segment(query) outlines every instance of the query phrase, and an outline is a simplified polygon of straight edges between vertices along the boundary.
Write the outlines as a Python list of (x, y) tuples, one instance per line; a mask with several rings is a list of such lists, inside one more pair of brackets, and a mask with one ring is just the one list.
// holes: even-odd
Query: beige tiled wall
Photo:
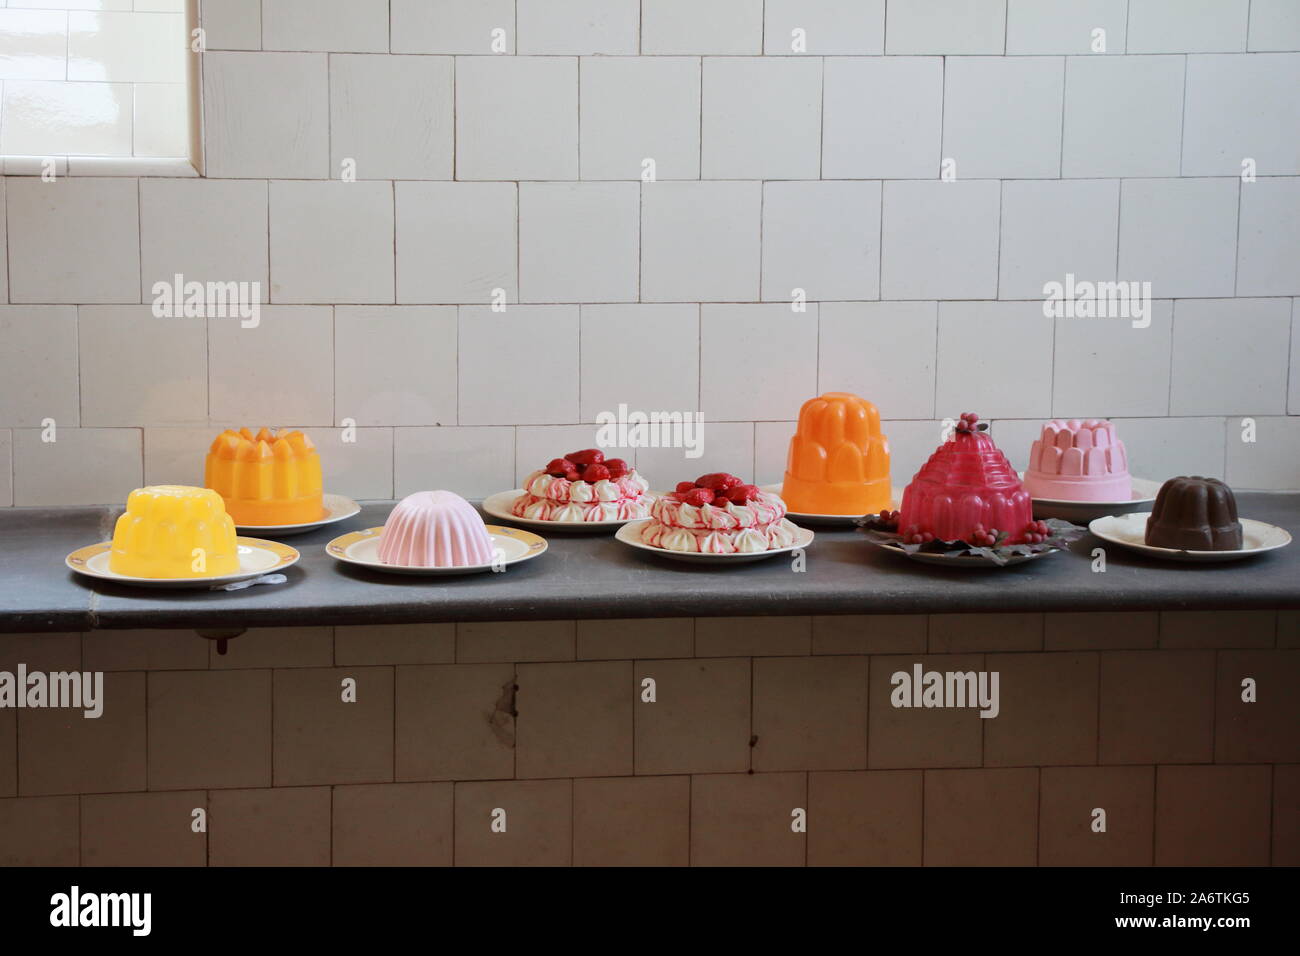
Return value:
[[(252, 631), (230, 642), (226, 656), (186, 630), (0, 636), (0, 668), (105, 670), (108, 704), (98, 721), (68, 711), (0, 710), (0, 864), (609, 865), (1300, 864), (1300, 645), (1296, 612), (1180, 613), (748, 618), (297, 628)], [(970, 709), (894, 709), (889, 674), (917, 662), (938, 670), (998, 670), (1002, 712), (987, 721)], [(1240, 701), (1242, 677), (1258, 681), (1258, 703)], [(1096, 806), (1108, 812), (1104, 835), (1089, 829)], [(355, 681), (355, 704), (341, 700), (344, 680)], [(653, 679), (655, 702), (644, 702), (645, 679)], [(192, 827), (196, 809), (206, 814), (206, 830)], [(802, 811), (807, 831), (791, 826)]]

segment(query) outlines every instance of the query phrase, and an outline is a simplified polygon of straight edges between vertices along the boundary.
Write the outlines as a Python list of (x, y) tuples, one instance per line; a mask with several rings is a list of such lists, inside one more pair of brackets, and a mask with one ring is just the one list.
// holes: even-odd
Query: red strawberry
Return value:
[(604, 463), (594, 463), (586, 466), (582, 473), (582, 477), (584, 481), (593, 483), (597, 481), (610, 479), (611, 475), (609, 468)]
[(741, 484), (730, 488), (726, 492), (726, 497), (733, 503), (739, 505), (743, 505), (759, 496), (761, 492), (757, 486), (750, 484)]
[(617, 459), (606, 459), (603, 463), (605, 467), (609, 469), (611, 479), (617, 479), (625, 476), (632, 470), (625, 460), (616, 458)]
[(684, 495), (692, 491), (697, 487), (693, 482), (688, 481), (684, 481), (678, 483), (675, 487), (675, 492), (679, 494)]
[(550, 460), (545, 469), (546, 473), (558, 477), (562, 476), (572, 467), (572, 463), (566, 459), (560, 458)]
[(683, 496), (683, 501), (688, 504), (699, 507), (709, 504), (714, 500), (714, 494), (710, 489), (704, 488), (696, 488)]
[(575, 463), (584, 465), (596, 463), (603, 463), (605, 459), (604, 453), (598, 449), (586, 449), (579, 451), (570, 453), (565, 456), (567, 459)]
[(696, 479), (696, 486), (716, 491), (724, 492), (743, 483), (741, 479), (728, 473), (709, 473)]

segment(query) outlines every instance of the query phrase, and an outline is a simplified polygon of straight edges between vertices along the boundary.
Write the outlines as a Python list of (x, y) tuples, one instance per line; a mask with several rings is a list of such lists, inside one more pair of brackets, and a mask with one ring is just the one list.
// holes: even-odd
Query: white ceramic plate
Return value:
[[(493, 570), (494, 564), (447, 567), (420, 567), (393, 565), (380, 562), (378, 556), (379, 541), (383, 531), (382, 526), (344, 534), (326, 545), (327, 554), (336, 559), (348, 563), (387, 573), (424, 576), (441, 576), (479, 573)], [(540, 536), (526, 530), (490, 525), (486, 525), (495, 550), (500, 554), (499, 566), (504, 568), (536, 557), (547, 550), (547, 542)]]
[(788, 547), (753, 553), (711, 554), (675, 551), (646, 544), (641, 539), (641, 529), (643, 524), (650, 519), (637, 519), (624, 525), (615, 534), (616, 539), (629, 546), (664, 557), (690, 563), (718, 564), (722, 565), (744, 563), (761, 560), (807, 547), (814, 540), (814, 534), (810, 529), (798, 528), (799, 534), (794, 544)]
[(511, 512), (511, 507), (520, 495), (526, 494), (522, 488), (490, 495), (482, 503), (483, 511), (496, 518), (526, 527), (549, 531), (606, 532), (618, 529), (630, 521), (643, 520), (634, 518), (597, 521), (560, 521), (532, 519), (514, 516)]
[[(858, 514), (850, 515), (836, 515), (794, 512), (788, 511), (787, 516), (790, 520), (798, 524), (806, 523), (831, 526), (854, 527), (857, 519), (863, 516)], [(898, 510), (902, 496), (902, 489), (894, 486), (891, 490), (891, 497), (890, 510)], [(783, 483), (777, 483), (760, 486), (760, 490), (782, 496)]]
[(877, 545), (886, 550), (902, 555), (918, 562), (954, 568), (994, 568), (1007, 567), (1035, 560), (1059, 552), (1057, 548), (1025, 555), (1019, 554), (1008, 556), (1004, 564), (1000, 565), (985, 556), (968, 554), (947, 554), (920, 552), (910, 553), (903, 550), (902, 546), (895, 543), (885, 543)]
[(359, 513), (361, 507), (353, 500), (342, 495), (324, 494), (323, 503), (327, 514), (318, 521), (300, 524), (255, 526), (251, 525), (236, 525), (236, 530), (241, 533), (282, 536), (304, 533), (329, 524), (344, 520)]
[(109, 570), (111, 541), (83, 547), (69, 554), (65, 560), (66, 566), (77, 573), (98, 579), (141, 587), (175, 589), (209, 588), (215, 585), (226, 584), (280, 571), (296, 563), (300, 557), (299, 551), (289, 546), (276, 542), (241, 536), (236, 538), (240, 570), (234, 574), (188, 578), (141, 578), (119, 574)]
[(1089, 523), (1089, 531), (1103, 540), (1153, 557), (1180, 562), (1203, 563), (1239, 560), (1283, 547), (1291, 543), (1291, 535), (1285, 529), (1256, 520), (1239, 518), (1243, 534), (1243, 548), (1239, 550), (1221, 551), (1188, 551), (1150, 546), (1145, 543), (1145, 529), (1150, 513), (1145, 512), (1097, 518)]
[[(1100, 517), (1124, 514), (1151, 507), (1163, 482), (1132, 478), (1132, 498), (1128, 501), (1103, 502), (1062, 500), (1041, 498), (1032, 498), (1034, 518), (1039, 519), (1054, 517), (1080, 524), (1086, 523)], [(1022, 481), (1024, 475), (1020, 473)]]

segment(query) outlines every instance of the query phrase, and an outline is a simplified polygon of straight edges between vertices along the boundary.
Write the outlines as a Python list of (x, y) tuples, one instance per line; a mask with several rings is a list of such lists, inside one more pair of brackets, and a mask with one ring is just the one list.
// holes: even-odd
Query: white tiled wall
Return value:
[[(332, 490), (379, 498), (442, 485), (473, 496), (499, 491), (554, 455), (591, 443), (602, 410), (704, 412), (703, 455), (687, 460), (679, 448), (626, 451), (657, 486), (720, 468), (776, 482), (800, 402), (821, 390), (852, 389), (879, 404), (902, 483), (938, 443), (941, 419), (970, 409), (994, 420), (994, 437), (1021, 467), (1041, 419), (1057, 415), (1114, 417), (1141, 477), (1209, 472), (1245, 488), (1300, 489), (1300, 2), (1280, 0), (203, 0), (205, 179), (5, 177), (0, 303), (0, 506), (121, 501), (141, 481), (197, 481), (210, 436), (229, 424), (308, 426), (322, 448)], [(154, 319), (151, 286), (180, 272), (187, 280), (259, 282), (263, 309), (256, 329), (226, 318)], [(1041, 287), (1066, 277), (1152, 282), (1152, 320), (1044, 318)], [(1, 80), (0, 140), (11, 108), (35, 84), (64, 80), (104, 36), (63, 45)], [(9, 2), (0, 13), (0, 71), (9, 69), (3, 16), (173, 10), (166, 2)], [(153, 82), (103, 59), (105, 90)]]
[(0, 154), (41, 158), (75, 156), (108, 157), (187, 157), (190, 145), (186, 83), (186, 59), (189, 43), (184, 0), (8, 0), (0, 3)]

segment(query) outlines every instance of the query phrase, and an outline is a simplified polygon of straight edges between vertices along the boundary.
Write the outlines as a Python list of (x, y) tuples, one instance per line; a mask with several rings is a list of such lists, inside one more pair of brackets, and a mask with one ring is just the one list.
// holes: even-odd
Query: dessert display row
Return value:
[[(900, 494), (890, 485), (890, 451), (875, 405), (853, 394), (832, 391), (803, 403), (790, 445), (783, 483), (761, 488), (724, 471), (705, 474), (657, 494), (631, 464), (591, 447), (557, 457), (528, 475), (521, 488), (488, 498), (483, 510), (512, 524), (582, 530), (617, 528), (619, 541), (682, 558), (748, 560), (807, 546), (813, 536), (799, 520), (858, 524), (875, 544), (934, 561), (960, 558), (1007, 564), (1060, 550), (1084, 530), (1050, 515), (1044, 505), (1090, 505), (1129, 511), (1136, 495), (1125, 446), (1108, 420), (1052, 420), (1031, 445), (1023, 481), (975, 413), (965, 413)], [(340, 520), (360, 509), (327, 507), (319, 451), (301, 430), (239, 429), (220, 432), (205, 459), (205, 488), (161, 484), (132, 491), (100, 563), (116, 578), (140, 581), (208, 581), (240, 576), (242, 555), (259, 541), (236, 536), (239, 529), (289, 533)], [(543, 553), (545, 539), (517, 528), (488, 525), (470, 502), (448, 490), (430, 490), (409, 495), (394, 507), (383, 527), (347, 534), (328, 546), (335, 557), (392, 571), (467, 571), (494, 568)], [(1119, 543), (1188, 554), (1247, 551), (1233, 493), (1221, 480), (1178, 476), (1161, 485), (1149, 515), (1126, 515), (1143, 521), (1141, 542), (1117, 539)]]

